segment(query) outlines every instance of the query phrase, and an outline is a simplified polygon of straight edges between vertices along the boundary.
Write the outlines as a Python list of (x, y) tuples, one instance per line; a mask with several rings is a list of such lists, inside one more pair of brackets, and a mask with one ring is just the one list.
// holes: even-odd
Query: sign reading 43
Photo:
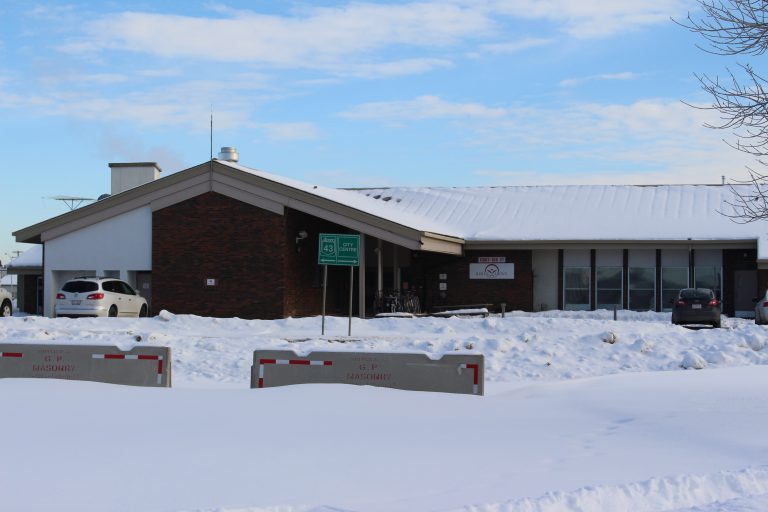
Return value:
[(324, 234), (320, 233), (319, 239), (318, 264), (325, 265), (359, 266), (360, 239), (360, 235), (334, 234)]

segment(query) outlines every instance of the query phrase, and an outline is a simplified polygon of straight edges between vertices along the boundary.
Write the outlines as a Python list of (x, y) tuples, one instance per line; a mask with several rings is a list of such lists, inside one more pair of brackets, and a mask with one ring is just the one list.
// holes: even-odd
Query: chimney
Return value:
[(238, 162), (239, 158), (236, 148), (232, 147), (222, 147), (217, 159), (220, 160), (236, 163)]
[(161, 169), (156, 162), (138, 162), (134, 163), (108, 163), (111, 170), (111, 194), (114, 195), (119, 193), (153, 181), (159, 178)]

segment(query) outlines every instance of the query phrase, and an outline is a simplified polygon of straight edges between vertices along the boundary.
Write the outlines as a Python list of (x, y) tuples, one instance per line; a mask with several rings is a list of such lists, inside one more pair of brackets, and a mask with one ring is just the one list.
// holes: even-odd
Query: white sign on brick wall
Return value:
[(471, 263), (469, 279), (486, 279), (491, 280), (514, 279), (514, 263)]

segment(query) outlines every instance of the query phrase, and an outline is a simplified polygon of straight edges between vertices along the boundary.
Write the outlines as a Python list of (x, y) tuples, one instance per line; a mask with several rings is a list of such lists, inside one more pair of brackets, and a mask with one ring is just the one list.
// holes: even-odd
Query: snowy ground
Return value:
[[(347, 337), (347, 319), (328, 318), (326, 336), (320, 336), (320, 318), (255, 321), (178, 316), (164, 312), (151, 319), (49, 319), (29, 316), (0, 319), (0, 342), (114, 344), (126, 350), (138, 342), (173, 347), (173, 389), (156, 389), (49, 380), (0, 379), (0, 510), (19, 511), (323, 512), (342, 511), (600, 511), (751, 512), (768, 510), (768, 400), (768, 330), (745, 320), (728, 319), (723, 330), (671, 327), (668, 314), (619, 312), (619, 322), (606, 311), (587, 313), (513, 313), (504, 318), (391, 318), (353, 321), (353, 337)], [(436, 355), (456, 351), (482, 352), (486, 358), (486, 397), (479, 397), (337, 385), (311, 385), (248, 390), (252, 352), (256, 348), (292, 349), (301, 354), (314, 350), (418, 351)]]

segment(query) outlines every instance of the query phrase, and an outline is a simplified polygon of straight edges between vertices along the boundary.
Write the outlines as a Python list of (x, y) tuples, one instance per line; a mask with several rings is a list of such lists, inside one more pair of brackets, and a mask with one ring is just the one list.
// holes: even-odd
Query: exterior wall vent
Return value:
[(227, 161), (235, 163), (239, 161), (239, 155), (235, 147), (222, 147), (218, 155), (219, 160)]

